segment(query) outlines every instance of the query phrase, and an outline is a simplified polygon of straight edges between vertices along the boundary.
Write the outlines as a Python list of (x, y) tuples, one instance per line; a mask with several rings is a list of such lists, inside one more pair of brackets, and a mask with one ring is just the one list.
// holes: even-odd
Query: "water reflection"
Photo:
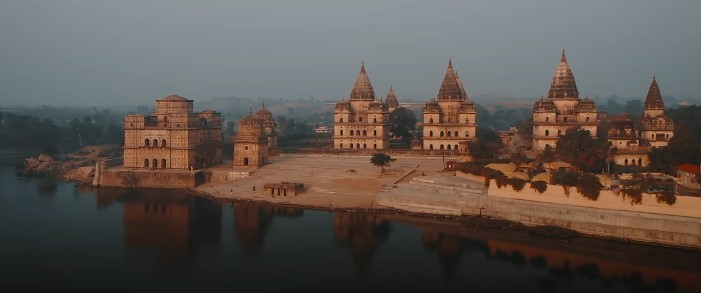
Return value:
[(536, 237), (523, 232), (511, 231), (498, 231), (466, 227), (459, 224), (442, 223), (437, 225), (429, 220), (406, 219), (391, 217), (392, 221), (408, 221), (423, 231), (421, 240), (425, 249), (437, 253), (444, 275), (449, 284), (457, 277), (456, 273), (462, 255), (467, 251), (478, 252), (491, 260), (511, 263), (515, 267), (531, 266), (537, 269), (546, 270), (548, 274), (535, 280), (541, 292), (560, 292), (572, 290), (577, 278), (582, 278), (599, 283), (608, 290), (615, 285), (624, 287), (632, 292), (651, 292), (679, 290), (701, 292), (701, 252), (690, 250), (682, 250), (663, 247), (628, 243), (581, 237), (568, 242), (555, 239)]
[(304, 216), (304, 210), (299, 208), (284, 207), (280, 207), (255, 203), (250, 203), (242, 202), (233, 204), (234, 229), (242, 249), (250, 255), (259, 253), (262, 247), (265, 233), (272, 223), (275, 217), (297, 218)]
[(369, 214), (345, 212), (337, 212), (333, 214), (333, 223), (334, 241), (343, 247), (349, 247), (357, 272), (362, 275), (366, 272), (369, 264), (377, 247), (386, 240), (391, 230), (389, 222), (374, 214)]
[(182, 192), (144, 189), (138, 190), (101, 188), (97, 192), (97, 208), (105, 208), (116, 202), (121, 202), (123, 207), (124, 235), (125, 246), (130, 250), (137, 253), (149, 253), (154, 252), (161, 260), (172, 261), (190, 258), (204, 247), (219, 246), (221, 239), (221, 205), (206, 199), (190, 196)]

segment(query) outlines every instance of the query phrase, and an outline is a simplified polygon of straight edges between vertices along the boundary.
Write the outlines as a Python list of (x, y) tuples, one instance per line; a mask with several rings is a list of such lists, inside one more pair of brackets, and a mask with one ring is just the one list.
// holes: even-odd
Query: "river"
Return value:
[(50, 178), (15, 178), (12, 167), (1, 167), (0, 172), (0, 281), (4, 287), (26, 290), (56, 291), (60, 289), (76, 291), (257, 291), (322, 290), (363, 291), (372, 290), (413, 291), (525, 292), (701, 292), (701, 252), (696, 251), (581, 237), (566, 241), (535, 236), (519, 231), (468, 227), (457, 222), (430, 218), (415, 218), (399, 215), (317, 211), (249, 203), (218, 202), (168, 190), (93, 189), (55, 181)]

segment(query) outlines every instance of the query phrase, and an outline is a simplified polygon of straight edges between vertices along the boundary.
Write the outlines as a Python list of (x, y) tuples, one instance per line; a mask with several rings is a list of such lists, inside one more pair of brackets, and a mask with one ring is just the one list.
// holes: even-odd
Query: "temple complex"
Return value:
[(449, 60), (448, 66), (442, 83), (437, 96), (425, 104), (423, 115), (423, 149), (432, 150), (455, 150), (461, 152), (467, 152), (467, 142), (471, 141), (476, 139), (477, 118), (477, 114), (474, 103), (470, 100), (462, 83), (452, 65), (452, 60)]
[(348, 100), (343, 99), (335, 104), (334, 115), (333, 149), (385, 149), (389, 148), (389, 109), (387, 104), (381, 101), (376, 100), (375, 93), (367, 74), (363, 63), (354, 85), (350, 93)]
[(664, 113), (664, 103), (662, 99), (660, 90), (655, 78), (653, 77), (644, 105), (643, 115), (640, 123), (641, 127), (636, 127), (634, 122), (629, 115), (625, 113), (613, 118), (611, 122), (612, 126), (609, 130), (607, 139), (616, 150), (614, 157), (615, 163), (619, 165), (635, 165), (643, 167), (647, 166), (649, 162), (648, 154), (653, 147), (666, 147), (669, 141), (673, 137), (674, 127), (674, 121)]
[(211, 110), (206, 110), (200, 113), (193, 113), (193, 101), (177, 95), (171, 95), (160, 99), (156, 100), (156, 108), (152, 115), (127, 115), (124, 120), (124, 167), (137, 168), (164, 169), (195, 169), (210, 165), (222, 163), (221, 138), (221, 114)]
[(596, 104), (586, 96), (584, 100), (579, 99), (579, 94), (573, 74), (567, 62), (564, 50), (563, 50), (560, 62), (554, 73), (550, 89), (547, 98), (541, 98), (534, 104), (533, 113), (533, 148), (539, 150), (545, 149), (546, 144), (554, 147), (558, 137), (566, 132), (567, 129), (574, 127), (580, 127), (590, 132), (593, 138), (597, 136), (597, 130), (598, 114)]

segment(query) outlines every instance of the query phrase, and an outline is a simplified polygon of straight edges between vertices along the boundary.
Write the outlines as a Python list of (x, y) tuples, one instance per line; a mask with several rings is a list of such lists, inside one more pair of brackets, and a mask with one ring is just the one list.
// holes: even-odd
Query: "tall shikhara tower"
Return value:
[(574, 77), (563, 50), (560, 62), (556, 69), (552, 79), (551, 86), (547, 98), (541, 98), (534, 104), (533, 113), (533, 149), (542, 149), (549, 145), (554, 147), (558, 137), (566, 132), (567, 129), (574, 127), (580, 127), (589, 131), (594, 138), (597, 134), (597, 127), (598, 111), (595, 103), (587, 97), (583, 100), (579, 99), (579, 94)]
[(477, 114), (474, 103), (470, 100), (462, 83), (458, 75), (454, 70), (452, 64), (452, 60), (449, 60), (448, 66), (443, 81), (436, 97), (425, 104), (423, 115), (423, 149), (432, 150), (453, 150), (457, 152), (467, 152), (467, 142), (476, 139), (477, 118)]
[(664, 113), (664, 103), (662, 99), (661, 93), (655, 77), (653, 77), (644, 105), (643, 117), (642, 121), (643, 127), (641, 135), (643, 139), (648, 141), (652, 147), (665, 147), (673, 136), (674, 128), (674, 121)]
[(363, 62), (361, 68), (349, 96), (348, 100), (343, 99), (336, 103), (334, 113), (334, 129), (333, 140), (334, 148), (341, 149), (384, 149), (389, 148), (389, 129), (388, 125), (389, 117), (389, 110), (387, 104), (380, 101), (376, 100), (375, 93), (365, 69)]

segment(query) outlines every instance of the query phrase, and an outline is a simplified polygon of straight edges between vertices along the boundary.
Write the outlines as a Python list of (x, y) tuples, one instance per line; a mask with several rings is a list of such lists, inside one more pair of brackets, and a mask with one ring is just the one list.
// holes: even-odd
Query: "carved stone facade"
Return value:
[(547, 144), (554, 147), (558, 137), (566, 132), (567, 128), (578, 127), (589, 131), (594, 138), (597, 135), (598, 111), (595, 103), (587, 97), (582, 101), (579, 97), (579, 93), (571, 70), (567, 62), (564, 50), (563, 51), (560, 62), (553, 76), (551, 86), (547, 98), (542, 98), (534, 104), (533, 113), (533, 149), (543, 150)]
[[(474, 103), (470, 100), (459, 77), (453, 68), (451, 59), (448, 65), (445, 76), (438, 93), (437, 98), (432, 99), (425, 104), (423, 115), (423, 149), (432, 150), (453, 150), (457, 152), (467, 152), (467, 142), (471, 141), (476, 139), (477, 119), (477, 114)], [(459, 147), (462, 143), (463, 147)]]
[(654, 76), (644, 104), (644, 109), (642, 123), (642, 137), (648, 141), (652, 147), (663, 147), (667, 146), (674, 133), (674, 123), (672, 119), (664, 113), (664, 103), (662, 99), (661, 92)]
[[(124, 167), (162, 169), (194, 169), (213, 164), (220, 164), (222, 160), (221, 143), (222, 139), (221, 128), (221, 114), (211, 110), (207, 110), (200, 113), (193, 113), (193, 101), (177, 95), (171, 95), (156, 101), (156, 111), (149, 116), (139, 115), (127, 115), (124, 120)], [(206, 154), (198, 154), (196, 150), (203, 143), (209, 144), (211, 147)]]
[(649, 164), (648, 154), (653, 147), (666, 147), (669, 141), (673, 137), (674, 127), (674, 121), (664, 113), (664, 105), (658, 85), (654, 76), (644, 104), (643, 116), (641, 120), (642, 129), (636, 129), (635, 125), (627, 114), (623, 114), (613, 119), (608, 134), (608, 141), (617, 149), (614, 159), (616, 164), (621, 165), (635, 165), (644, 167)]
[(385, 149), (389, 148), (389, 109), (387, 104), (381, 101), (376, 100), (374, 91), (367, 74), (363, 63), (351, 92), (348, 100), (343, 99), (335, 104), (334, 120), (333, 147), (337, 149)]
[(265, 116), (254, 114), (250, 114), (243, 118), (239, 123), (238, 132), (233, 142), (233, 163), (234, 167), (240, 166), (247, 167), (260, 167), (268, 163), (269, 155), (269, 141), (270, 133), (274, 133), (274, 128), (269, 132), (266, 130), (266, 126), (270, 126), (269, 121), (266, 121)]

